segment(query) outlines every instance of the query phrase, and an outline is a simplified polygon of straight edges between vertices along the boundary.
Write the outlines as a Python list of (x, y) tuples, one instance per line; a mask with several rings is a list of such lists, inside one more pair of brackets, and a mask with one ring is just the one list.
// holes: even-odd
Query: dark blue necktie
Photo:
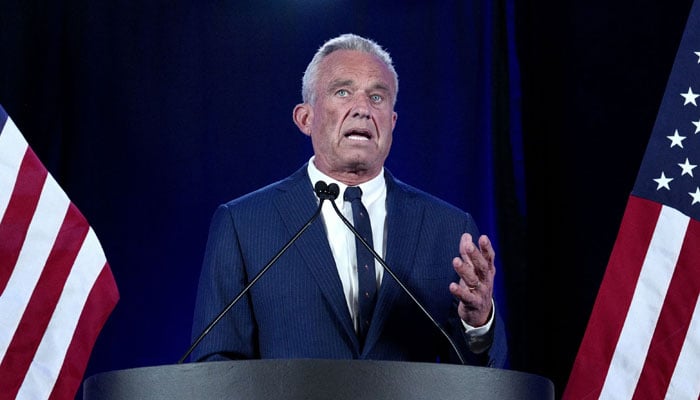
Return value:
[[(358, 337), (363, 341), (367, 333), (374, 309), (377, 286), (376, 279), (374, 258), (371, 252), (356, 238), (357, 267), (358, 281), (359, 325)], [(362, 192), (359, 187), (349, 187), (345, 189), (344, 200), (350, 202), (352, 207), (354, 227), (363, 239), (373, 248), (373, 243), (371, 225), (368, 213), (361, 200)]]

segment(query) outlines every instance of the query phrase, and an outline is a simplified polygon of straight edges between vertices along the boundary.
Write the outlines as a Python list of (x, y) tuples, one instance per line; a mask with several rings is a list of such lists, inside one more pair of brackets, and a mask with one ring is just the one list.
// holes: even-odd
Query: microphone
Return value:
[(262, 276), (288, 249), (312, 224), (320, 214), (324, 200), (331, 200), (331, 204), (338, 196), (339, 192), (338, 185), (331, 189), (324, 181), (317, 181), (314, 186), (314, 191), (319, 199), (319, 204), (317, 210), (307, 222), (302, 227), (271, 259), (255, 276), (239, 293), (212, 321), (202, 332), (191, 345), (182, 357), (176, 363), (181, 365), (213, 328), (224, 316), (256, 283)]
[(386, 263), (356, 230), (352, 224), (345, 218), (336, 205), (334, 200), (338, 196), (339, 190), (338, 185), (332, 182), (328, 187), (328, 192), (334, 192), (335, 196), (330, 203), (332, 204), (333, 208), (342, 221), (350, 230), (357, 239), (361, 242), (364, 247), (368, 249), (373, 256), (391, 276), (401, 288), (427, 317), (446, 339), (458, 357), (462, 365), (466, 364), (464, 359), (461, 353), (452, 339), (441, 326), (407, 287), (398, 277)]
[(332, 202), (338, 197), (339, 193), (339, 188), (337, 184), (333, 183), (328, 185), (323, 181), (318, 181), (315, 185), (314, 189), (317, 196), (321, 201), (326, 200), (331, 200)]

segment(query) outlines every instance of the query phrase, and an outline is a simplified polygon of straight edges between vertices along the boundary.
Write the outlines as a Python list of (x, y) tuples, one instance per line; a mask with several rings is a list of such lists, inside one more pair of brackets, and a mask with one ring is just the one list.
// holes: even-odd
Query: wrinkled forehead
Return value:
[(325, 57), (320, 64), (319, 69), (319, 88), (326, 87), (330, 85), (336, 85), (340, 82), (359, 84), (368, 84), (372, 86), (384, 88), (393, 94), (396, 94), (395, 79), (393, 73), (385, 63), (378, 57), (372, 54), (360, 51), (350, 50), (337, 50)]

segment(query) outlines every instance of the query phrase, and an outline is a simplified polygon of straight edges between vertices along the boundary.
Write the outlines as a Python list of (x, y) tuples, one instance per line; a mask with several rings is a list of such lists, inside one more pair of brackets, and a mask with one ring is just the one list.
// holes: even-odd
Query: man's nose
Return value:
[(370, 118), (371, 115), (370, 110), (370, 100), (368, 96), (363, 94), (358, 94), (354, 100), (353, 108), (351, 114), (354, 118)]

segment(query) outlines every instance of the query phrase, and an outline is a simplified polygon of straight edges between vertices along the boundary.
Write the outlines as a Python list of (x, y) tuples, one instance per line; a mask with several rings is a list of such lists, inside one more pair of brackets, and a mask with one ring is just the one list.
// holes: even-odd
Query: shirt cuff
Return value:
[(492, 311), (488, 320), (487, 323), (479, 327), (474, 327), (466, 323), (462, 319), (461, 321), (465, 330), (469, 347), (472, 352), (476, 354), (482, 353), (488, 349), (492, 341), (492, 335), (489, 334), (494, 321), (495, 311), (495, 303), (492, 298)]

